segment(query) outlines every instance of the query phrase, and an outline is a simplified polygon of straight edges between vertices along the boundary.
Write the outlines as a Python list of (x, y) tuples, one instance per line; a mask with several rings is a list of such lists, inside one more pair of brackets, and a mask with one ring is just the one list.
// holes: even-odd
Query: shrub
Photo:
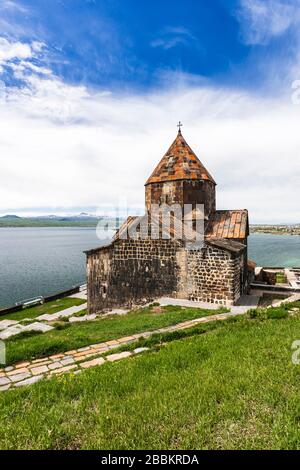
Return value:
[(267, 310), (267, 318), (270, 319), (276, 319), (287, 318), (288, 316), (288, 310), (280, 307), (278, 308), (271, 308)]
[(248, 314), (251, 319), (265, 320), (270, 319), (280, 319), (287, 318), (288, 316), (288, 311), (289, 307), (286, 306), (288, 305), (284, 305), (280, 307), (273, 307), (265, 309), (260, 308), (254, 309), (249, 310)]
[(67, 322), (62, 323), (58, 322), (53, 325), (54, 326), (56, 330), (63, 330), (71, 327), (72, 325), (71, 323)]

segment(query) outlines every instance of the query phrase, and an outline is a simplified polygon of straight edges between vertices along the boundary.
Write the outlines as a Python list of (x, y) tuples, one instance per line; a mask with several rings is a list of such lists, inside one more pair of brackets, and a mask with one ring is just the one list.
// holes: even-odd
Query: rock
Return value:
[(141, 348), (136, 348), (133, 352), (136, 354), (138, 354), (149, 350), (149, 348), (145, 347), (139, 347)]

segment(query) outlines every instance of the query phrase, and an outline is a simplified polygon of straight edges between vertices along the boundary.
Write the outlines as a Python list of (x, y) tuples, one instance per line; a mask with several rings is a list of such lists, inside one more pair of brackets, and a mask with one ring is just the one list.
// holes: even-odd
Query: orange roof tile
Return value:
[(214, 238), (237, 239), (244, 239), (249, 235), (249, 231), (248, 210), (218, 210), (213, 214), (208, 223), (206, 228), (205, 237), (208, 238)]
[(214, 180), (184, 139), (180, 131), (179, 131), (176, 138), (146, 183), (146, 185), (159, 182), (188, 179), (197, 180), (195, 179), (208, 180), (216, 184)]

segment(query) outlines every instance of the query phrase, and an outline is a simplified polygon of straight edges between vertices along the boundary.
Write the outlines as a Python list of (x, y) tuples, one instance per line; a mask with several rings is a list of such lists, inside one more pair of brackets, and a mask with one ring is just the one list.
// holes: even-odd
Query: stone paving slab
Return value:
[(59, 369), (52, 370), (50, 373), (50, 375), (56, 374), (60, 374), (71, 371), (72, 370), (77, 368), (78, 366), (75, 364), (72, 365), (63, 367)]
[(0, 387), (0, 393), (2, 391), (6, 391), (10, 389), (11, 387), (10, 383), (9, 385), (1, 386)]
[(8, 378), (12, 381), (10, 382), (19, 382), (24, 380), (30, 377), (32, 377), (31, 376), (30, 371), (15, 375), (12, 375)]
[[(39, 331), (43, 333), (49, 331), (55, 327), (40, 322), (50, 322), (58, 320), (65, 317), (71, 317), (75, 314), (87, 308), (87, 302), (78, 306), (74, 306), (63, 310), (54, 314), (44, 314), (39, 316), (34, 320), (29, 318), (19, 321), (11, 320), (7, 319), (0, 321), (0, 340), (5, 340), (9, 338), (17, 335), (25, 331)], [(87, 321), (86, 317), (73, 317), (78, 321)], [(25, 321), (32, 321), (32, 323), (26, 326), (21, 323)], [(84, 318), (86, 320), (80, 320), (80, 318)]]
[(67, 357), (63, 359), (60, 362), (61, 364), (65, 366), (65, 365), (69, 365), (74, 363), (75, 361), (76, 360), (72, 357)]
[(87, 303), (77, 306), (73, 306), (56, 313), (52, 314), (44, 314), (38, 317), (37, 316), (37, 320), (51, 321), (55, 321), (61, 318), (67, 317), (71, 317), (75, 314), (87, 308)]
[(251, 295), (243, 295), (239, 300), (237, 305), (222, 305), (211, 303), (194, 301), (190, 301), (185, 299), (180, 299), (165, 297), (159, 298), (155, 300), (162, 306), (168, 306), (170, 305), (186, 307), (198, 308), (210, 310), (217, 310), (221, 307), (224, 307), (230, 309), (232, 314), (240, 314), (245, 313), (251, 308), (257, 308), (259, 300), (259, 296)]
[(4, 386), (8, 384), (10, 384), (10, 379), (6, 377), (1, 377), (0, 380), (0, 386)]
[(42, 333), (47, 332), (53, 329), (54, 327), (42, 323), (36, 322), (33, 323), (29, 325), (25, 326), (24, 326), (20, 324), (15, 324), (17, 325), (13, 326), (7, 328), (1, 332), (0, 333), (0, 338), (1, 340), (5, 340), (9, 338), (17, 335), (23, 332), (33, 331), (42, 332)]
[(14, 385), (15, 387), (19, 387), (31, 385), (43, 379), (44, 378), (43, 375), (37, 375), (39, 376), (32, 377), (28, 379), (26, 379), (21, 382), (19, 382)]
[(1, 331), (11, 326), (18, 324), (18, 322), (13, 320), (4, 320), (0, 321), (0, 331)]
[(1, 340), (5, 340), (13, 336), (20, 334), (23, 330), (24, 326), (23, 328), (22, 325), (18, 325), (17, 323), (17, 325), (9, 327), (4, 330), (0, 333), (0, 338)]
[(50, 364), (49, 364), (48, 368), (50, 369), (48, 370), (54, 370), (62, 367), (62, 364), (59, 362), (55, 362)]
[(17, 368), (12, 370), (8, 372), (7, 372), (6, 376), (8, 377), (19, 374), (27, 373), (28, 371), (28, 369), (24, 367), (22, 368)]
[(18, 369), (26, 367), (30, 365), (31, 363), (28, 361), (20, 363), (14, 368)]
[(106, 356), (106, 359), (110, 362), (114, 362), (120, 360), (124, 358), (126, 358), (132, 355), (133, 354), (129, 351), (124, 351), (124, 352), (113, 354)]
[(97, 358), (93, 360), (84, 362), (79, 365), (83, 368), (89, 368), (97, 365), (101, 365), (105, 363), (105, 359), (101, 357), (102, 358)]
[(300, 293), (298, 294), (294, 294), (286, 299), (284, 299), (274, 303), (273, 304), (271, 307), (278, 307), (287, 303), (291, 303), (300, 300)]
[(44, 363), (50, 360), (49, 357), (45, 357), (43, 358), (39, 358), (31, 361), (31, 364), (37, 364)]
[(35, 376), (37, 376), (44, 373), (48, 372), (48, 367), (45, 365), (37, 367), (31, 369), (30, 372)]
[(37, 322), (35, 322), (31, 324), (24, 327), (23, 330), (24, 331), (36, 331), (44, 333), (54, 329), (54, 327), (43, 323)]
[(82, 290), (82, 291), (75, 294), (73, 294), (69, 297), (71, 298), (75, 298), (80, 299), (87, 300), (87, 290), (86, 289)]
[(98, 318), (96, 314), (90, 314), (92, 315), (87, 315), (79, 317), (73, 316), (69, 318), (69, 322), (72, 323), (81, 322), (92, 321)]

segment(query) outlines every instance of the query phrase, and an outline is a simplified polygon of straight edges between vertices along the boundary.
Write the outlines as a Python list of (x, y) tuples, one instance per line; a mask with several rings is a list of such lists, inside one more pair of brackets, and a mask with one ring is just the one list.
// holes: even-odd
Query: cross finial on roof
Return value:
[(180, 120), (177, 126), (179, 129), (178, 133), (182, 134), (181, 133), (181, 128), (183, 125), (181, 122)]

